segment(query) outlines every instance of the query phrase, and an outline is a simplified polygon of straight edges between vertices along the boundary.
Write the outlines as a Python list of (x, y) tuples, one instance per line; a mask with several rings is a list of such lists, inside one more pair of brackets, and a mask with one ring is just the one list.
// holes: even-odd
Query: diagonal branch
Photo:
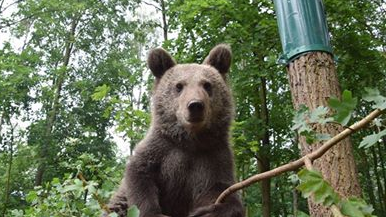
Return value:
[(285, 172), (292, 171), (297, 169), (301, 167), (305, 164), (306, 159), (309, 159), (312, 163), (312, 161), (321, 157), (325, 153), (332, 147), (358, 130), (363, 128), (367, 125), (373, 120), (382, 114), (385, 110), (376, 109), (367, 116), (358, 122), (355, 123), (323, 144), (323, 145), (313, 152), (310, 153), (295, 161), (286, 164), (271, 170), (263, 173), (257, 174), (245, 180), (235, 184), (229, 187), (220, 194), (215, 203), (216, 204), (220, 203), (229, 195), (239, 190), (247, 187), (255, 183), (264, 179), (275, 177)]
[(156, 9), (156, 10), (161, 11), (163, 10), (158, 6), (152, 3), (144, 1), (141, 2), (147, 5), (152, 6)]
[(3, 6), (4, 0), (2, 0), (0, 4), (0, 14), (1, 14), (9, 8), (14, 5), (19, 3), (23, 1), (24, 0), (16, 0), (16, 1), (9, 4), (3, 8)]

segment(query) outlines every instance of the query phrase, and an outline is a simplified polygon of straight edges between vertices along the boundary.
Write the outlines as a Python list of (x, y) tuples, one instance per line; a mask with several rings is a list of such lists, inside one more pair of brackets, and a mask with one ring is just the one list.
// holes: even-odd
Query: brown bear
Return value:
[(123, 180), (119, 189), (109, 203), (109, 208), (122, 216), (126, 216), (127, 207), (135, 205), (139, 208), (141, 217), (159, 217), (163, 216), (180, 217), (194, 216), (217, 217), (244, 217), (244, 210), (238, 195), (234, 194), (226, 198), (223, 203), (214, 205), (216, 199), (222, 191), (234, 183), (233, 155), (229, 146), (229, 128), (233, 117), (234, 109), (231, 93), (226, 81), (226, 74), (229, 70), (231, 62), (231, 51), (229, 46), (222, 44), (213, 48), (202, 64), (177, 64), (165, 50), (158, 48), (151, 51), (148, 56), (148, 65), (155, 78), (154, 90), (152, 98), (152, 121), (151, 126), (146, 136), (135, 148), (134, 155), (130, 157)]

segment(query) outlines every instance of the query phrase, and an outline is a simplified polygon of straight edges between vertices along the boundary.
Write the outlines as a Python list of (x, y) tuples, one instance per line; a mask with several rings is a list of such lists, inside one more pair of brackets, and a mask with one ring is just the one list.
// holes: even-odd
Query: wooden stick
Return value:
[(253, 176), (247, 179), (237, 183), (229, 187), (220, 194), (215, 203), (216, 204), (220, 203), (229, 195), (239, 190), (247, 187), (261, 180), (274, 177), (279, 175), (285, 172), (295, 170), (299, 168), (305, 164), (305, 159), (308, 158), (311, 162), (321, 157), (325, 153), (332, 147), (355, 132), (364, 127), (368, 124), (373, 120), (382, 114), (384, 110), (376, 109), (367, 116), (358, 122), (355, 123), (323, 144), (323, 145), (313, 152), (306, 155), (299, 159), (276, 168)]

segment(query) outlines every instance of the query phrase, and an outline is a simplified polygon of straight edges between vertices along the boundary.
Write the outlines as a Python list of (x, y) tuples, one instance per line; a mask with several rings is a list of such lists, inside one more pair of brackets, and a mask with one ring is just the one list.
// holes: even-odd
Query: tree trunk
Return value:
[(164, 40), (164, 42), (168, 40), (168, 24), (166, 18), (166, 9), (164, 0), (160, 0), (161, 11), (162, 15), (162, 21), (163, 25), (162, 25)]
[[(13, 150), (14, 140), (14, 128), (11, 124), (11, 135), (9, 143), (8, 141), (9, 147), (9, 158), (8, 163), (7, 176), (5, 190), (5, 198), (4, 203), (3, 212), (2, 216), (5, 217), (6, 215), (7, 208), (10, 198), (10, 193), (12, 178), (11, 180), (11, 175), (13, 160), (14, 148)], [(9, 123), (9, 120), (8, 121)]]
[(369, 166), (370, 164), (368, 160), (368, 156), (366, 154), (365, 150), (361, 149), (359, 153), (361, 158), (363, 170), (363, 174), (365, 178), (365, 180), (368, 180), (363, 184), (366, 186), (364, 186), (366, 190), (369, 197), (370, 202), (376, 210), (377, 212), (377, 206), (375, 198), (374, 191), (373, 180), (370, 174)]
[(379, 204), (379, 210), (381, 211), (385, 210), (385, 205), (383, 202), (384, 195), (383, 194), (383, 189), (380, 178), (378, 170), (378, 158), (375, 149), (375, 147), (371, 147), (370, 149), (373, 156), (374, 173), (376, 181), (377, 187), (378, 198)]
[(35, 186), (41, 185), (43, 180), (43, 176), (46, 169), (48, 151), (50, 147), (52, 140), (52, 131), (57, 115), (58, 111), (60, 107), (60, 101), (61, 93), (66, 76), (67, 69), (70, 59), (73, 46), (76, 27), (78, 23), (78, 20), (74, 18), (72, 21), (70, 31), (68, 37), (66, 41), (65, 50), (63, 61), (62, 69), (59, 69), (60, 73), (56, 81), (54, 89), (54, 98), (51, 110), (47, 113), (46, 124), (43, 141), (39, 156), (39, 163), (35, 177)]
[(293, 200), (292, 209), (293, 209), (292, 212), (294, 217), (297, 217), (298, 209), (298, 202), (299, 194), (295, 187), (294, 188), (292, 191), (292, 202)]
[[(319, 106), (328, 106), (327, 100), (332, 96), (341, 97), (341, 93), (333, 60), (330, 54), (322, 52), (312, 52), (306, 54), (291, 62), (287, 67), (293, 103), (295, 109), (299, 109), (300, 105), (306, 105), (311, 111)], [(347, 138), (332, 148), (324, 155), (320, 158), (314, 161), (314, 166), (317, 170), (321, 171), (324, 177), (341, 196), (345, 197), (361, 195), (361, 189), (358, 181), (356, 165), (354, 160), (351, 140)], [(345, 129), (343, 127), (335, 124), (328, 124), (323, 126), (319, 125), (312, 126), (317, 133), (329, 134), (334, 136)], [(333, 216), (329, 209), (314, 203), (310, 198), (308, 201), (311, 216), (324, 217)], [(310, 145), (306, 143), (306, 138), (302, 136), (299, 138), (302, 155), (309, 153), (321, 146), (321, 142)]]
[(385, 200), (384, 202), (386, 206), (386, 166), (383, 157), (383, 155), (381, 154), (386, 153), (386, 137), (383, 137), (382, 140), (382, 146), (379, 142), (378, 145), (378, 150), (380, 154), (381, 158), (382, 156), (382, 162), (381, 160), (382, 164), (381, 167), (384, 180), (383, 179), (384, 186), (384, 190)]
[(281, 215), (278, 216), (288, 216), (289, 212), (288, 214), (286, 203), (285, 194), (284, 187), (280, 186), (280, 192), (281, 206), (282, 210)]
[[(261, 146), (258, 154), (259, 154), (258, 164), (259, 172), (262, 173), (270, 170), (270, 161), (269, 157), (270, 151), (269, 133), (268, 129), (269, 117), (266, 99), (266, 81), (264, 77), (260, 77), (261, 85), (259, 89), (260, 109), (260, 118), (263, 123), (263, 134), (261, 138)], [(271, 204), (271, 200), (270, 189), (271, 179), (263, 179), (260, 184), (262, 196), (262, 212), (263, 210), (262, 217), (270, 217)]]
[[(260, 182), (260, 186), (262, 197), (262, 215), (263, 217), (267, 217), (271, 216), (270, 213), (270, 209), (271, 205), (270, 200), (271, 200), (270, 195), (270, 190), (271, 190), (270, 186), (271, 180), (269, 179), (265, 179)], [(260, 155), (258, 162), (258, 164), (259, 172), (262, 173), (270, 170), (269, 164), (269, 160), (267, 157), (263, 156)]]
[(378, 141), (377, 146), (377, 151), (379, 154), (380, 168), (382, 175), (383, 182), (382, 180), (381, 183), (383, 183), (383, 203), (386, 207), (386, 178), (385, 165), (383, 153), (381, 147), (380, 143)]

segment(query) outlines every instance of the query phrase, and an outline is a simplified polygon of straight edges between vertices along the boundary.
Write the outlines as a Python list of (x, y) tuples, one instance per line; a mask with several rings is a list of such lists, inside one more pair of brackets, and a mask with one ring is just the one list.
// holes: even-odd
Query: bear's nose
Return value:
[(204, 103), (200, 100), (193, 100), (188, 103), (188, 108), (191, 113), (199, 113), (203, 111), (204, 109)]

